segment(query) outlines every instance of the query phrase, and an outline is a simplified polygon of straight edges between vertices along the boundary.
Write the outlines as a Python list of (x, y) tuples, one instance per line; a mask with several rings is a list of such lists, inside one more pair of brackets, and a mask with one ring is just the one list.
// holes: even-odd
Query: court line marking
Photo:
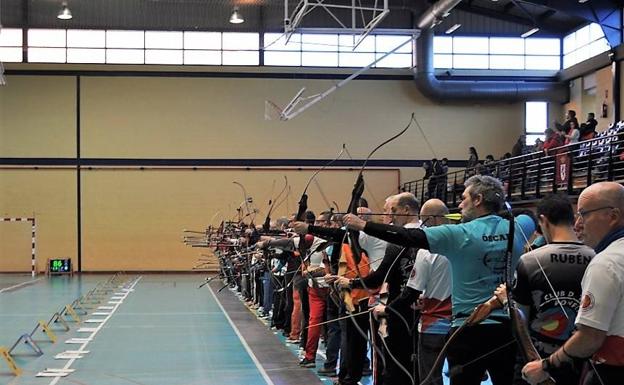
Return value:
[(44, 278), (36, 278), (38, 279), (26, 281), (12, 286), (6, 288), (0, 289), (0, 293), (4, 293), (3, 292), (12, 290), (26, 285), (33, 284), (38, 281), (42, 280)]
[[(76, 350), (81, 351), (91, 342), (97, 333), (103, 328), (106, 323), (114, 314), (119, 307), (123, 302), (123, 301), (116, 304), (108, 316), (104, 318), (104, 322), (98, 324), (98, 325), (89, 337), (87, 337), (89, 340), (85, 342)], [(64, 370), (69, 369), (72, 364), (76, 361), (76, 358), (71, 358), (65, 365), (62, 369)], [(61, 379), (61, 377), (55, 377), (48, 385), (56, 385)], [(134, 288), (138, 283), (142, 277), (140, 276), (135, 279), (130, 288)], [(126, 298), (130, 293), (132, 291), (127, 291)]]
[(229, 316), (214, 292), (210, 285), (206, 285), (214, 299), (228, 321), (230, 325), (234, 331), (245, 348), (248, 354), (256, 366), (265, 381), (269, 385), (275, 385), (268, 375), (251, 349), (243, 337), (239, 330), (235, 325), (232, 320)]

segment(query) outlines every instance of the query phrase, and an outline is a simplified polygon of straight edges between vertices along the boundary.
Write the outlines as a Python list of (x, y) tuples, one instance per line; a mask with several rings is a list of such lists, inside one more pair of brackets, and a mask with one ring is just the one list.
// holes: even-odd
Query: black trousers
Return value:
[(446, 341), (447, 335), (445, 334), (420, 333), (418, 343), (418, 360), (420, 377), (424, 380), (427, 375), (431, 372), (433, 377), (423, 385), (443, 385), (443, 375), (442, 373), (444, 360), (442, 360), (437, 367), (434, 368), (434, 364)]
[[(355, 385), (360, 381), (366, 360), (368, 340), (364, 335), (368, 334), (369, 326), (368, 312), (357, 316), (341, 320), (342, 334), (340, 368), (338, 377), (341, 385)], [(355, 305), (355, 314), (367, 310), (367, 301), (363, 300), (360, 304)]]
[[(386, 366), (383, 375), (383, 385), (412, 385), (411, 376), (416, 384), (420, 383), (418, 372), (417, 352), (418, 334), (416, 327), (418, 320), (417, 313), (413, 310), (409, 308), (396, 309), (403, 318), (403, 319), (393, 312), (388, 312), (388, 335), (385, 340), (384, 353)], [(395, 358), (401, 366), (396, 363)], [(409, 372), (410, 376), (405, 372)]]
[(593, 366), (586, 362), (584, 370), (584, 373), (581, 385), (620, 385), (624, 383), (624, 366), (614, 366), (602, 364), (594, 364)]
[(285, 335), (289, 334), (291, 330), (291, 317), (293, 310), (293, 282), (292, 282), (295, 272), (290, 272), (285, 274), (285, 285), (287, 285), (286, 289), (284, 290), (285, 294), (284, 301), (285, 299), (284, 314), (285, 318), (283, 331)]
[[(462, 330), (449, 345), (447, 357), (450, 368), (451, 385), (480, 385), (485, 372), (487, 370), (494, 385), (508, 385), (512, 383), (514, 375), (514, 368), (516, 359), (517, 345), (509, 324), (484, 324), (468, 327)], [(458, 329), (452, 328), (450, 336)]]
[(273, 295), (273, 303), (272, 307), (273, 311), (272, 320), (272, 326), (274, 326), (278, 329), (283, 329), (285, 324), (286, 317), (285, 313), (286, 307), (286, 289), (282, 290), (286, 284), (284, 277), (280, 276), (272, 275), (271, 279), (274, 286)]
[[(326, 330), (327, 334), (326, 341), (326, 360), (323, 366), (327, 369), (333, 369), (337, 367), (341, 341), (341, 327), (338, 321), (326, 324)], [(326, 321), (336, 320), (339, 316), (339, 309), (333, 299), (328, 294), (326, 301)]]

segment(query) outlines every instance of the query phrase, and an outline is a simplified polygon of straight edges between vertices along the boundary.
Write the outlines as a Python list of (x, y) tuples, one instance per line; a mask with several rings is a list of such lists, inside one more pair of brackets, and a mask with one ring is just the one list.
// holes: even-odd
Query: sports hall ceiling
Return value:
[[(171, 30), (254, 31), (280, 31), (283, 25), (284, 13), (284, 0), (66, 0), (73, 14), (73, 20), (64, 21), (56, 18), (63, 0), (0, 0), (1, 9), (0, 20), (5, 27), (122, 29)], [(578, 0), (463, 0), (437, 29), (445, 29), (457, 22), (462, 24), (461, 34), (493, 34), (514, 35), (523, 32), (537, 24), (541, 34), (563, 35), (588, 22), (578, 14), (578, 7), (586, 7), (589, 13), (604, 8), (616, 9), (623, 6), (623, 0), (589, 0), (583, 4), (578, 4)], [(389, 0), (391, 12), (383, 22), (380, 28), (410, 28), (421, 13), (432, 4), (433, 0)], [(326, 12), (319, 8), (305, 16), (302, 27), (333, 28), (338, 26)], [(234, 6), (238, 6), (245, 19), (243, 24), (230, 24), (228, 20)], [(335, 4), (341, 2), (351, 5), (351, 0), (308, 0)], [(350, 21), (348, 12), (335, 12)], [(358, 0), (363, 4), (374, 4), (376, 0)], [(290, 7), (294, 8), (299, 0), (289, 0)]]

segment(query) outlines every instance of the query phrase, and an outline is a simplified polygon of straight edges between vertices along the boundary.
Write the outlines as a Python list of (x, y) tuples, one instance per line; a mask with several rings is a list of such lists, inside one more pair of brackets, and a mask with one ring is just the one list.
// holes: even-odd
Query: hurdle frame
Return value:
[(34, 215), (31, 217), (4, 217), (0, 218), (0, 222), (31, 222), (31, 276), (34, 277), (36, 276), (36, 220)]

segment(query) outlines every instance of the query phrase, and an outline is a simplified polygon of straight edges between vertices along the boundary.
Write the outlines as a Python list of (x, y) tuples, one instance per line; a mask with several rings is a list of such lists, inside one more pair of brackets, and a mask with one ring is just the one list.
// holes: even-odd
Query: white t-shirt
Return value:
[(387, 244), (387, 242), (377, 238), (371, 236), (367, 234), (360, 230), (359, 235), (359, 242), (362, 249), (366, 251), (369, 259), (370, 269), (374, 271), (379, 267), (384, 257)]
[[(322, 251), (318, 251), (311, 254), (308, 259), (308, 264), (310, 268), (319, 267), (324, 267), (323, 260), (324, 256)], [(309, 251), (317, 250), (322, 243), (327, 242), (323, 239), (315, 236)], [(314, 278), (317, 287), (329, 287), (325, 282), (324, 277), (318, 277)], [(294, 237), (293, 242), (295, 247), (298, 248), (300, 237)], [(308, 278), (308, 287), (314, 287), (313, 279)]]
[(415, 290), (422, 292), (423, 306), (418, 327), (419, 333), (442, 334), (447, 334), (450, 329), (451, 323), (452, 304), (451, 299), (452, 285), (451, 268), (450, 263), (447, 258), (442, 255), (432, 253), (424, 249), (419, 249), (408, 281), (407, 286)]
[(575, 323), (607, 332), (607, 337), (601, 347), (594, 355), (594, 360), (616, 366), (624, 366), (624, 237), (613, 242), (604, 250), (596, 255), (587, 267), (581, 283), (582, 289), (581, 305)]

